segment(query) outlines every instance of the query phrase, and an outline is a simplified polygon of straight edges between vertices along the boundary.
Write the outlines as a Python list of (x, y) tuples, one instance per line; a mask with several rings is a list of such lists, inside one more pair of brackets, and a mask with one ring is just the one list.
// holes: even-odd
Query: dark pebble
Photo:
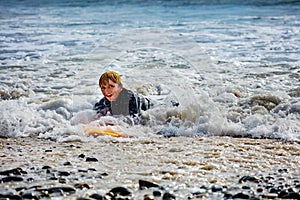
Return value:
[(42, 169), (51, 169), (51, 167), (49, 166), (43, 166)]
[(3, 175), (8, 176), (12, 174), (13, 175), (19, 175), (26, 174), (28, 173), (21, 168), (15, 168), (13, 169), (0, 172), (0, 175)]
[(59, 183), (65, 184), (67, 181), (67, 179), (63, 178), (59, 178)]
[(211, 189), (212, 192), (219, 192), (223, 191), (223, 188), (219, 186), (213, 185)]
[(143, 180), (139, 180), (139, 189), (141, 190), (149, 188), (158, 188), (162, 189), (162, 187), (157, 184), (147, 181)]
[(81, 158), (85, 158), (85, 155), (83, 154), (81, 154), (77, 157)]
[(71, 174), (69, 172), (65, 171), (59, 171), (58, 174), (60, 176), (69, 176)]
[(234, 199), (248, 199), (251, 197), (249, 195), (242, 193), (238, 193), (234, 195), (231, 197)]
[(97, 162), (98, 160), (98, 159), (91, 157), (87, 157), (86, 160), (86, 162)]
[(242, 189), (247, 190), (251, 189), (251, 187), (247, 186), (242, 186)]
[(28, 178), (27, 181), (30, 182), (35, 180), (32, 178)]
[(279, 169), (278, 172), (281, 173), (287, 173), (289, 171), (286, 169)]
[(22, 177), (14, 176), (10, 176), (2, 178), (0, 182), (18, 182), (23, 181), (23, 178)]
[(259, 187), (255, 190), (260, 193), (263, 192), (263, 188), (261, 187)]
[(45, 152), (52, 152), (52, 150), (45, 150)]
[(279, 195), (280, 198), (285, 199), (293, 199), (300, 200), (300, 193), (295, 192), (291, 192), (287, 194), (282, 196)]
[(153, 196), (158, 197), (160, 197), (162, 195), (161, 191), (156, 191), (158, 190), (154, 191), (153, 192)]
[(46, 192), (51, 193), (49, 194), (56, 193), (75, 193), (76, 191), (77, 190), (72, 187), (53, 187), (51, 188), (37, 189), (37, 191)]
[(98, 200), (104, 200), (103, 196), (102, 196), (98, 194), (93, 194), (89, 196), (90, 198)]
[(84, 183), (77, 183), (79, 184), (75, 184), (74, 187), (78, 189), (84, 189), (85, 188), (90, 189), (90, 186), (88, 184)]
[(40, 199), (40, 196), (38, 196), (32, 193), (27, 193), (22, 195), (22, 199), (30, 199), (35, 200), (33, 199), (38, 200)]
[(23, 198), (21, 196), (12, 194), (0, 194), (0, 199), (8, 199), (19, 200), (20, 198), (20, 200)]
[(89, 170), (78, 169), (78, 172), (81, 173), (87, 173), (88, 171)]
[(248, 182), (253, 182), (258, 183), (259, 181), (259, 179), (255, 177), (251, 176), (243, 176), (239, 181), (239, 183), (247, 182), (250, 181)]
[(162, 200), (175, 200), (176, 199), (175, 195), (172, 194), (168, 192), (164, 193), (164, 194), (162, 198)]
[(105, 195), (108, 196), (112, 197), (112, 199), (116, 199), (114, 198), (118, 197), (118, 199), (122, 199), (121, 197), (127, 198), (125, 199), (131, 198), (132, 194), (127, 188), (121, 187), (116, 187), (112, 189), (109, 191), (110, 192)]
[(69, 162), (66, 162), (62, 165), (67, 166), (73, 165)]

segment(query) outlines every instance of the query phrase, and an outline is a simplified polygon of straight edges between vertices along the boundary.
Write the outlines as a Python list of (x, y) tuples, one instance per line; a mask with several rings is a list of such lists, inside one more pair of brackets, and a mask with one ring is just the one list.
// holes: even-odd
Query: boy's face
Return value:
[(100, 85), (100, 86), (103, 96), (111, 102), (116, 100), (118, 97), (123, 88), (122, 84), (118, 84), (114, 82), (109, 79), (108, 83), (105, 85)]

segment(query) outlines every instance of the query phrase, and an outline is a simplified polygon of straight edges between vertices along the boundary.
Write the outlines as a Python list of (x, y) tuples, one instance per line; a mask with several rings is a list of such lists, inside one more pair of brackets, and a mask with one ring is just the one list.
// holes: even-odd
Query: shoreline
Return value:
[[(242, 193), (250, 196), (252, 189), (257, 196), (269, 195), (273, 198), (279, 198), (267, 189), (261, 186), (266, 177), (272, 177), (273, 184), (277, 185), (281, 182), (291, 186), (299, 194), (300, 168), (300, 145), (295, 142), (286, 142), (277, 140), (222, 137), (215, 137), (204, 137), (194, 138), (182, 137), (164, 138), (160, 137), (146, 138), (117, 139), (108, 137), (98, 138), (89, 137), (87, 142), (71, 142), (63, 143), (31, 137), (19, 138), (0, 138), (1, 143), (1, 162), (0, 173), (8, 170), (19, 169), (19, 174), (9, 173), (5, 175), (0, 175), (2, 181), (0, 195), (10, 194), (19, 195), (29, 192), (41, 196), (45, 190), (52, 197), (66, 196), (70, 199), (82, 198), (93, 199), (90, 195), (97, 194), (104, 197), (112, 189), (122, 187), (130, 191), (132, 199), (146, 199), (146, 195), (153, 196), (153, 186), (145, 190), (140, 190), (140, 181), (146, 181), (158, 185), (157, 190), (161, 191), (161, 195), (154, 199), (160, 199), (168, 192), (178, 199), (185, 199), (189, 196), (196, 197), (201, 195), (209, 199), (224, 196), (226, 192), (235, 195)], [(48, 189), (53, 187), (72, 188), (71, 193), (62, 189), (58, 192), (51, 193)], [(20, 181), (3, 181), (8, 177), (21, 177)], [(243, 189), (243, 183), (248, 184), (249, 190)], [(159, 186), (165, 190), (158, 190)]]

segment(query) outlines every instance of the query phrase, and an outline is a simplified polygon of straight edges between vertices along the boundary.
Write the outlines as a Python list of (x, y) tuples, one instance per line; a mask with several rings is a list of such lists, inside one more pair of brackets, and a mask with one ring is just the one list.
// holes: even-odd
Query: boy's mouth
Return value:
[(105, 96), (109, 98), (113, 96), (113, 94), (107, 94), (107, 95)]

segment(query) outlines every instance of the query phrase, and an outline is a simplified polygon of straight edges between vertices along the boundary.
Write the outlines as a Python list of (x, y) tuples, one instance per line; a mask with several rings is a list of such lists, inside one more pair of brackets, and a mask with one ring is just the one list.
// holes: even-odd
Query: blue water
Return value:
[[(97, 83), (99, 75), (107, 69), (116, 70), (122, 74), (126, 87), (150, 97), (155, 103), (155, 107), (144, 114), (146, 125), (130, 127), (131, 132), (149, 136), (159, 133), (169, 136), (211, 136), (216, 135), (253, 137), (258, 138), (275, 138), (300, 141), (300, 102), (299, 98), (300, 62), (300, 5), (299, 1), (142, 1), (30, 1), (8, 1), (0, 0), (0, 89), (1, 95), (0, 134), (8, 137), (32, 135), (42, 137), (62, 138), (75, 137), (83, 134), (81, 125), (92, 121), (94, 114), (92, 110), (93, 105), (101, 96)], [(174, 100), (181, 103), (177, 109), (168, 104)], [(163, 94), (158, 94), (157, 88), (161, 88)], [(120, 123), (122, 129), (128, 128)]]

